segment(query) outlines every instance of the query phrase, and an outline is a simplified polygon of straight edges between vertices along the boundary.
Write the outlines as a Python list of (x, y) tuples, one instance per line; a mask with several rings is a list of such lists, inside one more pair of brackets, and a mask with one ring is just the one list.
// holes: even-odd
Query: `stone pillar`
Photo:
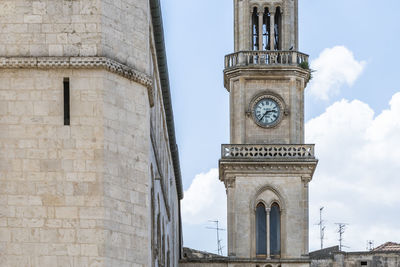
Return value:
[(270, 210), (271, 210), (270, 208), (266, 208), (267, 220), (266, 218), (267, 225), (266, 229), (267, 235), (267, 258), (270, 259)]
[(308, 254), (309, 250), (309, 228), (308, 230), (309, 222), (309, 215), (308, 217), (309, 211), (309, 182), (311, 181), (311, 177), (302, 177), (303, 187), (303, 206), (305, 217), (304, 215), (303, 238), (304, 250), (304, 254)]
[(272, 9), (270, 11), (270, 49), (271, 51), (275, 50), (275, 17), (275, 11), (276, 10)]
[(229, 178), (228, 180), (227, 178), (225, 185), (226, 185), (227, 201), (227, 213), (228, 243), (228, 256), (236, 256), (236, 249), (235, 234), (236, 232), (234, 228), (236, 228), (235, 211), (234, 207), (235, 207), (234, 203), (235, 199), (235, 178)]
[(259, 40), (259, 49), (257, 50), (263, 50), (263, 12), (259, 10), (258, 15), (258, 24), (259, 24), (258, 26), (259, 30), (258, 34)]

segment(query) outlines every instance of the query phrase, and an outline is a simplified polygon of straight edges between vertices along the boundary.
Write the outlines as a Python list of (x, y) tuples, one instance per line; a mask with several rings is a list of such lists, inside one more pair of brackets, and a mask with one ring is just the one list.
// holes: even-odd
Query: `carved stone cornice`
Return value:
[(0, 69), (30, 69), (34, 68), (41, 69), (61, 69), (65, 68), (80, 69), (103, 69), (122, 76), (128, 79), (138, 83), (148, 88), (150, 104), (153, 105), (153, 79), (148, 75), (138, 70), (106, 57), (0, 57)]
[(317, 165), (318, 160), (314, 160), (292, 161), (250, 161), (228, 160), (219, 160), (219, 172), (220, 180), (226, 182), (224, 181), (228, 176), (230, 181), (232, 176), (233, 177), (237, 175), (246, 175), (275, 174), (298, 175), (302, 178), (303, 182), (307, 182), (311, 181), (313, 175)]

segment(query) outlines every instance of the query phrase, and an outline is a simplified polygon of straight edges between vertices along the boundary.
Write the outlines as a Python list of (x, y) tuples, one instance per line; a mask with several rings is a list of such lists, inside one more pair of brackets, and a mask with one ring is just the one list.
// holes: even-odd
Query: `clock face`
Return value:
[(253, 112), (254, 118), (257, 124), (264, 127), (270, 127), (275, 125), (278, 123), (281, 116), (281, 109), (279, 104), (274, 99), (267, 97), (263, 98), (262, 98), (257, 102), (256, 102), (253, 108)]

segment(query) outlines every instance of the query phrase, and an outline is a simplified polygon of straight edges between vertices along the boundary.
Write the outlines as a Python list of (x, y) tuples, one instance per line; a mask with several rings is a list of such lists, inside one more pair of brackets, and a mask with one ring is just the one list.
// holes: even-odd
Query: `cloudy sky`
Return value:
[[(315, 250), (320, 246), (318, 225), (319, 208), (323, 206), (326, 231), (324, 243), (325, 247), (339, 244), (336, 223), (348, 223), (344, 237), (345, 251), (366, 250), (367, 240), (373, 240), (376, 246), (388, 241), (400, 242), (400, 85), (397, 81), (400, 74), (400, 53), (398, 48), (400, 41), (400, 26), (398, 14), (400, 0), (382, 0), (378, 2), (370, 0), (300, 0), (300, 50), (310, 55), (311, 68), (315, 70), (314, 77), (306, 90), (306, 143), (316, 143), (316, 153), (320, 162), (310, 186), (310, 249)], [(216, 252), (216, 233), (205, 227), (213, 225), (209, 220), (220, 219), (222, 227), (226, 226), (226, 197), (223, 184), (218, 181), (218, 160), (220, 156), (220, 145), (229, 142), (229, 112), (228, 94), (223, 87), (223, 69), (224, 55), (233, 52), (233, 0), (162, 0), (168, 59), (177, 135), (180, 152), (185, 196), (182, 206), (184, 245), (201, 250)], [(223, 244), (226, 245), (226, 234), (222, 233)]]

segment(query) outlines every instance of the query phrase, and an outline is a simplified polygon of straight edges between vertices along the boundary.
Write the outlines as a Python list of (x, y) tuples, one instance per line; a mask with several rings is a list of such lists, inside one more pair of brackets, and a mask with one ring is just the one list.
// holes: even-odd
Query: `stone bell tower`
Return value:
[(314, 158), (314, 145), (304, 144), (304, 90), (310, 78), (310, 70), (308, 66), (308, 55), (298, 52), (298, 0), (234, 0), (235, 53), (225, 56), (224, 84), (230, 95), (230, 144), (222, 146), (222, 156), (219, 164), (220, 180), (225, 183), (228, 203), (228, 256), (234, 260), (269, 264), (273, 267), (286, 266), (309, 266), (308, 253), (308, 185), (311, 180), (318, 161)]

